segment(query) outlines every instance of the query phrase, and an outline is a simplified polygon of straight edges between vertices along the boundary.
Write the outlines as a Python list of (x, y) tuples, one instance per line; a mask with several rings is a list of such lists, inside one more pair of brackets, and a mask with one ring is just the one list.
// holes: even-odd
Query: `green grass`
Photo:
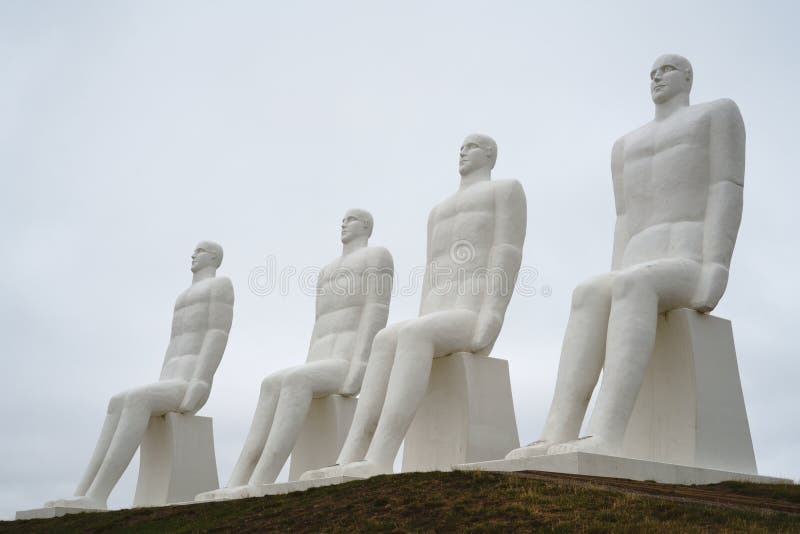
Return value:
[[(470, 472), (414, 473), (379, 477), (279, 496), (195, 505), (80, 514), (47, 520), (0, 522), (0, 532), (227, 532), (528, 532), (532, 531), (579, 532), (800, 532), (800, 515), (747, 509), (737, 509), (667, 500), (620, 491), (547, 482), (505, 474)], [(703, 487), (721, 492), (796, 503), (800, 500), (800, 486), (776, 486), (736, 483), (725, 483)]]

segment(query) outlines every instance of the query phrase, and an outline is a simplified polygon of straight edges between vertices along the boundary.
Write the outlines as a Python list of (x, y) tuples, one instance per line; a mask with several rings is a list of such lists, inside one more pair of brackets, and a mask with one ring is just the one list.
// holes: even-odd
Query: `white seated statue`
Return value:
[[(695, 105), (689, 104), (693, 73), (689, 60), (676, 54), (657, 57), (650, 73), (652, 99), (655, 104), (655, 119), (619, 139), (612, 148), (611, 167), (617, 214), (611, 272), (589, 279), (575, 289), (563, 344), (554, 396), (540, 440), (507, 454), (509, 459), (570, 452), (586, 452), (618, 456), (654, 347), (658, 315), (681, 307), (704, 313), (714, 309), (726, 289), (731, 258), (741, 218), (745, 151), (745, 129), (736, 103), (726, 99)], [(602, 380), (586, 437), (578, 439), (585, 411), (602, 369)]]
[(360, 389), (374, 336), (387, 324), (393, 276), (393, 261), (389, 251), (381, 247), (367, 246), (373, 227), (373, 217), (366, 210), (352, 209), (347, 211), (341, 224), (342, 255), (324, 268), (318, 278), (316, 316), (306, 363), (274, 373), (262, 381), (260, 395), (251, 426), (240, 455), (226, 488), (199, 494), (195, 499), (200, 501), (240, 498), (258, 495), (258, 487), (275, 481), (303, 429), (312, 399), (335, 394), (347, 396), (357, 395)]
[(108, 412), (94, 452), (73, 497), (47, 502), (46, 507), (106, 509), (108, 496), (124, 472), (143, 439), (151, 417), (173, 412), (193, 414), (203, 406), (209, 397), (214, 374), (223, 356), (232, 322), (234, 295), (232, 283), (227, 277), (216, 277), (216, 271), (223, 259), (223, 248), (215, 242), (203, 241), (198, 244), (192, 256), (191, 270), (193, 274), (192, 285), (179, 295), (175, 304), (170, 341), (166, 351), (159, 381), (120, 393), (112, 397), (108, 406)]
[(301, 480), (344, 476), (365, 477), (392, 472), (393, 461), (428, 387), (433, 359), (460, 352), (488, 356), (499, 334), (520, 266), (526, 227), (526, 198), (518, 181), (490, 181), (497, 154), (496, 142), (485, 135), (469, 135), (460, 148), (459, 170), (461, 179), (458, 191), (435, 207), (429, 215), (427, 238), (427, 262), (419, 317), (392, 325), (379, 332), (374, 341), (361, 393), (352, 424), (336, 465), (303, 473)]

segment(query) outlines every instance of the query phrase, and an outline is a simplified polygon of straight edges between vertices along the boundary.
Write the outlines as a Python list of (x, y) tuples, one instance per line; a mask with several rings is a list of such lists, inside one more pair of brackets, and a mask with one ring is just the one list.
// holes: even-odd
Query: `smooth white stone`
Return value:
[(285, 483), (269, 484), (254, 487), (250, 489), (251, 497), (261, 497), (269, 495), (277, 495), (300, 491), (304, 491), (311, 488), (327, 486), (340, 484), (357, 480), (363, 480), (363, 478), (350, 476), (340, 476), (320, 479), (299, 481), (294, 481)]
[[(616, 211), (611, 271), (591, 278), (576, 287), (562, 347), (554, 397), (543, 429), (536, 443), (508, 454), (512, 458), (580, 451), (621, 456), (626, 430), (652, 353), (659, 314), (686, 307), (704, 313), (714, 310), (727, 288), (731, 259), (741, 219), (745, 165), (745, 127), (737, 105), (727, 98), (690, 106), (693, 71), (688, 59), (672, 54), (657, 58), (650, 71), (652, 100), (655, 106), (654, 119), (618, 139), (611, 150), (611, 173)], [(588, 401), (603, 371), (585, 438), (578, 439)], [(750, 470), (740, 451), (733, 454), (734, 464)], [(746, 427), (736, 430), (737, 448), (748, 448), (739, 437), (747, 433)], [(649, 454), (658, 456), (672, 446), (657, 444)], [(722, 416), (730, 424), (746, 424), (746, 418)], [(709, 442), (722, 442), (730, 429), (718, 428), (723, 433)], [(720, 383), (732, 383), (727, 375), (719, 377)]]
[(296, 481), (302, 473), (309, 470), (327, 466), (334, 464), (343, 444), (351, 424), (357, 401), (355, 398), (336, 395), (329, 396), (312, 400), (308, 415), (291, 455), (290, 461), (289, 482)]
[[(73, 496), (46, 502), (45, 507), (104, 509), (109, 495), (121, 477), (144, 438), (152, 417), (167, 414), (194, 414), (205, 404), (210, 394), (214, 376), (225, 350), (233, 318), (234, 292), (230, 278), (215, 276), (223, 258), (223, 249), (219, 244), (209, 241), (201, 241), (196, 247), (191, 257), (192, 284), (179, 295), (175, 302), (170, 340), (167, 347), (158, 381), (119, 393), (109, 400), (107, 414), (97, 444)], [(138, 501), (162, 503), (163, 495), (148, 496), (144, 487), (139, 493)], [(180, 440), (171, 446), (186, 447), (190, 452), (195, 444), (184, 440)], [(182, 452), (173, 450), (172, 455), (181, 456)]]
[(460, 147), (458, 165), (460, 180), (458, 189), (431, 210), (428, 218), (426, 267), (418, 316), (386, 327), (375, 336), (364, 381), (352, 425), (335, 466), (305, 472), (300, 480), (348, 475), (369, 477), (392, 472), (394, 460), (405, 436), (426, 394), (433, 359), (461, 352), (488, 357), (499, 335), (520, 267), (525, 236), (527, 211), (525, 193), (517, 180), (492, 180), (491, 173), (497, 159), (497, 144), (487, 135), (474, 134), (466, 137)]
[(21, 511), (17, 511), (15, 518), (17, 520), (40, 519), (47, 519), (59, 517), (66, 515), (89, 512), (105, 512), (105, 510), (82, 508), (58, 507), (45, 507)]
[(433, 360), (430, 382), (426, 396), (419, 408), (405, 438), (402, 471), (450, 470), (456, 464), (476, 462), (500, 458), (519, 445), (507, 360), (458, 353)]
[[(234, 488), (272, 484), (292, 453), (291, 477), (296, 478), (305, 470), (331, 465), (335, 462), (353, 415), (355, 399), (343, 399), (359, 394), (374, 336), (387, 324), (393, 279), (393, 261), (390, 252), (382, 247), (367, 246), (373, 227), (373, 216), (364, 209), (350, 209), (345, 213), (341, 223), (342, 254), (323, 268), (318, 277), (315, 320), (305, 364), (274, 372), (262, 381), (260, 394), (251, 426), (226, 487), (214, 492), (214, 498), (224, 498), (243, 493)], [(197, 495), (200, 500), (209, 499), (210, 495)], [(333, 396), (329, 401), (323, 397)]]
[(655, 348), (625, 435), (622, 456), (675, 464), (751, 474), (757, 474), (756, 464), (740, 381), (731, 325), (727, 320), (680, 308), (659, 317)]
[(773, 477), (649, 461), (582, 452), (567, 453), (509, 460), (500, 460), (459, 465), (455, 469), (460, 470), (511, 472), (527, 470), (618, 478), (642, 481), (652, 481), (668, 484), (711, 484), (727, 481), (742, 481), (746, 482), (792, 484), (791, 480)]
[(139, 476), (133, 506), (158, 506), (191, 500), (196, 494), (219, 487), (213, 439), (213, 423), (211, 418), (169, 413), (164, 416), (151, 418), (140, 449), (140, 463)]

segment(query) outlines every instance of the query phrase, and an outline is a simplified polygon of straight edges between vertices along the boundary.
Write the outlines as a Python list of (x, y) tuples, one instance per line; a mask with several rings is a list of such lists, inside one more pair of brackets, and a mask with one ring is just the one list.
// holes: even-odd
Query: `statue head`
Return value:
[(368, 211), (361, 209), (350, 209), (345, 214), (342, 220), (341, 227), (341, 241), (346, 244), (362, 236), (367, 239), (371, 236), (373, 228), (373, 217)]
[(688, 95), (691, 89), (693, 80), (693, 71), (689, 60), (682, 56), (675, 54), (665, 54), (656, 59), (650, 72), (651, 84), (651, 96), (654, 103), (662, 104), (667, 102), (679, 94)]
[(459, 166), (459, 173), (463, 176), (471, 173), (482, 168), (489, 170), (493, 169), (495, 165), (497, 157), (497, 144), (491, 137), (480, 134), (471, 134), (465, 138), (460, 149)]
[(211, 241), (201, 241), (196, 247), (192, 255), (191, 272), (198, 272), (209, 267), (216, 269), (221, 265), (223, 257), (223, 249), (218, 243)]

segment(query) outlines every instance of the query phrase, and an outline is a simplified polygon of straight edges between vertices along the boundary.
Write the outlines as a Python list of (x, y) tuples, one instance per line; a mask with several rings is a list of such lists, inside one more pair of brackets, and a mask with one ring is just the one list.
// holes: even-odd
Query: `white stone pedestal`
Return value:
[(183, 414), (169, 413), (163, 416), (151, 418), (140, 448), (140, 463), (139, 476), (133, 506), (156, 506), (191, 501), (196, 494), (219, 488), (214, 448), (212, 418)]
[(335, 464), (349, 430), (355, 410), (357, 399), (336, 395), (331, 395), (321, 398), (313, 399), (305, 422), (291, 455), (290, 463), (289, 482), (295, 481), (305, 472), (311, 470), (329, 466)]
[(510, 384), (507, 361), (464, 353), (459, 353), (434, 359), (427, 393), (405, 437), (402, 471), (449, 470), (458, 464), (501, 458), (512, 449), (519, 447), (519, 443)]
[(730, 321), (684, 309), (678, 309), (659, 316), (655, 349), (625, 434), (622, 456), (659, 462), (752, 474), (757, 474), (755, 459), (742, 391)]
[(511, 460), (500, 460), (460, 465), (455, 469), (464, 470), (505, 471), (524, 471), (529, 470), (627, 479), (642, 481), (652, 481), (669, 484), (711, 484), (731, 480), (761, 483), (792, 483), (792, 480), (742, 473), (618, 457), (579, 452), (568, 453)]

